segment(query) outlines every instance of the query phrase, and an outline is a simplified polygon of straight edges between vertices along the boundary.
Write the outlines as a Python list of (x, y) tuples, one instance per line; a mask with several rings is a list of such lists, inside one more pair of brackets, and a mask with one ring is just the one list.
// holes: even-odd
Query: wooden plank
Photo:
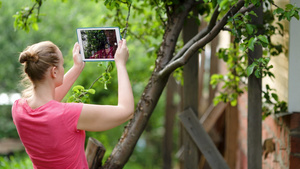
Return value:
[(212, 169), (229, 169), (229, 168), (222, 156), (216, 147), (211, 139), (202, 126), (195, 114), (191, 108), (189, 108), (182, 112), (179, 116), (179, 117), (183, 125), (192, 138), (195, 143), (206, 159)]
[(97, 140), (95, 138), (89, 137), (89, 138), (86, 149), (85, 153), (86, 155), (89, 168), (90, 169), (100, 169), (102, 166), (102, 160), (104, 155), (106, 151), (106, 150), (102, 143), (101, 143)]
[(4, 138), (0, 139), (0, 155), (9, 155), (14, 153), (15, 152), (24, 151), (25, 149), (20, 139), (10, 138)]
[(236, 168), (236, 163), (238, 144), (238, 130), (237, 130), (239, 126), (238, 125), (238, 110), (236, 106), (234, 106), (228, 105), (225, 111), (225, 122), (226, 120), (225, 127), (226, 132), (225, 130), (226, 135), (225, 142), (225, 150), (224, 157), (229, 167), (233, 169)]
[(229, 103), (219, 102), (215, 107), (212, 103), (203, 115), (200, 120), (200, 122), (203, 126), (206, 132), (210, 131), (212, 127), (213, 127), (220, 116), (221, 116), (228, 104)]

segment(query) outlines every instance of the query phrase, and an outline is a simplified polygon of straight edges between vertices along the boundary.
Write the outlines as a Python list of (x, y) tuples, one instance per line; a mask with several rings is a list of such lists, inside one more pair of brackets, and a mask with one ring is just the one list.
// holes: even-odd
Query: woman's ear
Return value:
[(52, 78), (56, 78), (57, 76), (57, 68), (58, 67), (54, 66), (50, 69), (50, 73)]

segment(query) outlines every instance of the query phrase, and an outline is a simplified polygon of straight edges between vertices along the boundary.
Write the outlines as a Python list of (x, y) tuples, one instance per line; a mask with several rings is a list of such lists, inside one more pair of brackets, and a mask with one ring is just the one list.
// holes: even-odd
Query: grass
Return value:
[(32, 163), (29, 157), (26, 153), (27, 152), (18, 152), (13, 155), (7, 156), (0, 156), (0, 168), (3, 169), (31, 169), (33, 168)]

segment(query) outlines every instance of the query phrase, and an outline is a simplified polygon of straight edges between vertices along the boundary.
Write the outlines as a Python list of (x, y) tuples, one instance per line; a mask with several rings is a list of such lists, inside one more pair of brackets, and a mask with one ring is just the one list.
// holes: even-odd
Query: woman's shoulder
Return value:
[(26, 99), (25, 98), (22, 98), (15, 100), (12, 106), (12, 110), (13, 109), (17, 107), (24, 106), (26, 103)]
[(72, 103), (59, 103), (64, 107), (65, 111), (70, 112), (71, 110), (71, 112), (80, 110), (80, 113), (83, 106), (83, 103), (76, 103), (70, 102)]

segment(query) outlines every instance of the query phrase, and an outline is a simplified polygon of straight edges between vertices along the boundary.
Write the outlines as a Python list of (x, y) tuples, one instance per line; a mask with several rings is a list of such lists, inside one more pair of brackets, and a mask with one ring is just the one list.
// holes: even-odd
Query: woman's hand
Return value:
[(73, 50), (73, 56), (74, 66), (78, 67), (83, 69), (85, 65), (85, 63), (82, 58), (81, 54), (79, 53), (80, 49), (80, 47), (77, 41), (74, 45)]
[(126, 44), (126, 40), (124, 39), (123, 39), (119, 41), (118, 47), (115, 54), (115, 60), (116, 64), (118, 64), (125, 65), (128, 59), (129, 55), (128, 49)]

